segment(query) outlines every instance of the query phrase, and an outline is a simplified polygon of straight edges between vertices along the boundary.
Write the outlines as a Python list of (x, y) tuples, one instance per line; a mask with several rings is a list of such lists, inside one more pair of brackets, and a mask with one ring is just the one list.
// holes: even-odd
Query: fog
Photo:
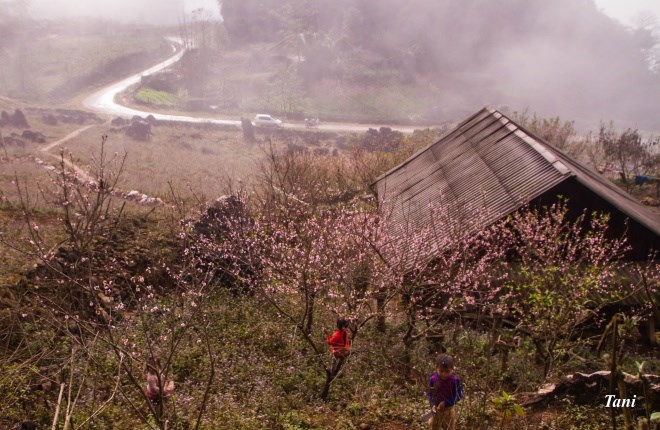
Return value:
[[(432, 120), (457, 120), (485, 105), (516, 111), (528, 110), (544, 116), (560, 116), (591, 128), (601, 120), (614, 120), (624, 126), (660, 130), (660, 28), (654, 14), (660, 12), (660, 2), (656, 0), (497, 0), (276, 0), (222, 0), (229, 49), (243, 49), (254, 43), (282, 46), (282, 41), (304, 40), (306, 61), (300, 66), (300, 76), (308, 90), (322, 79), (353, 79), (364, 70), (385, 70), (400, 80), (383, 84), (433, 86), (441, 96), (417, 115)], [(31, 18), (54, 20), (87, 16), (130, 23), (175, 25), (195, 9), (203, 8), (220, 20), (220, 8), (216, 0), (1, 0), (0, 5), (24, 3)], [(284, 44), (293, 50), (285, 54), (300, 54), (299, 48)], [(379, 85), (378, 80), (366, 85)]]
[(198, 8), (203, 8), (212, 13), (219, 20), (220, 14), (217, 0), (54, 0), (29, 0), (28, 4), (30, 15), (40, 19), (56, 19), (86, 17), (92, 17), (131, 23), (165, 24), (165, 25), (176, 24), (184, 13), (188, 14)]
[(595, 0), (597, 7), (607, 15), (616, 19), (626, 25), (632, 26), (636, 25), (640, 16), (651, 14), (660, 19), (660, 1), (656, 0)]
[(365, 68), (399, 77), (397, 82), (382, 81), (383, 85), (425, 85), (439, 95), (437, 102), (417, 115), (437, 120), (458, 120), (485, 105), (575, 120), (578, 126), (592, 128), (600, 122), (612, 120), (627, 127), (660, 129), (660, 31), (654, 14), (659, 8), (659, 1), (637, 0), (629, 3), (629, 9), (621, 7), (624, 1), (604, 0), (500, 0), (496, 1), (476, 0), (331, 0), (223, 0), (223, 14), (230, 39), (236, 48), (254, 42), (275, 43), (293, 32), (305, 33), (307, 62), (302, 66), (307, 86), (324, 79), (349, 79)]

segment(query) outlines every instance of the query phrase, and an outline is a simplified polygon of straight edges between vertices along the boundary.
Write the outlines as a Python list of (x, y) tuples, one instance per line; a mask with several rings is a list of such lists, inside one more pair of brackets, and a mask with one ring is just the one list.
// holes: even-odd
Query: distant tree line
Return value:
[[(604, 106), (632, 118), (653, 120), (648, 108), (660, 93), (660, 79), (650, 71), (649, 54), (654, 46), (653, 25), (641, 24), (633, 32), (600, 12), (592, 0), (560, 0), (553, 2), (520, 0), (478, 1), (421, 0), (413, 2), (398, 0), (219, 0), (230, 43), (234, 46), (256, 43), (268, 43), (287, 47), (290, 53), (302, 52), (306, 59), (299, 71), (307, 84), (323, 77), (358, 78), (363, 75), (354, 69), (359, 66), (372, 71), (395, 71), (402, 84), (422, 75), (428, 83), (460, 81), (471, 83), (465, 89), (466, 101), (480, 105), (502, 99), (506, 104), (513, 95), (531, 93), (543, 101), (546, 114), (556, 112), (568, 103), (571, 112), (561, 112), (575, 118)], [(625, 100), (636, 100), (633, 107)], [(545, 81), (546, 85), (541, 88), (537, 83)]]

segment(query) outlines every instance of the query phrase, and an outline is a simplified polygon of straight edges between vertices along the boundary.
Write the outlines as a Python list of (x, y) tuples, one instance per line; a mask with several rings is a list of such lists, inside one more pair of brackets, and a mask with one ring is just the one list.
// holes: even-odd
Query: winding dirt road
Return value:
[[(157, 119), (163, 121), (172, 121), (194, 123), (205, 123), (240, 126), (241, 122), (236, 120), (213, 118), (203, 118), (191, 116), (164, 114), (136, 109), (119, 104), (116, 100), (118, 95), (133, 85), (139, 83), (143, 76), (147, 76), (163, 70), (179, 61), (185, 53), (182, 40), (174, 37), (166, 38), (171, 44), (173, 56), (139, 73), (130, 76), (100, 89), (85, 98), (82, 103), (87, 109), (108, 115), (124, 117), (132, 117), (136, 115), (144, 117), (152, 115)], [(382, 126), (377, 124), (333, 123), (325, 123), (314, 128), (315, 130), (334, 131), (364, 132), (371, 128), (378, 128)], [(42, 147), (41, 152), (53, 159), (61, 160), (61, 155), (49, 152), (54, 148), (60, 146), (89, 129), (98, 125), (94, 124), (82, 127), (61, 138)], [(64, 163), (70, 168), (74, 169), (82, 180), (86, 182), (94, 182), (94, 178), (86, 171), (65, 158)], [(406, 133), (412, 133), (416, 128), (401, 126), (387, 126), (393, 129)], [(282, 127), (292, 129), (305, 129), (305, 124), (285, 123)], [(104, 125), (110, 124), (108, 120)], [(38, 158), (38, 163), (43, 164)]]
[[(89, 109), (101, 113), (122, 117), (143, 116), (153, 115), (157, 119), (163, 121), (173, 121), (195, 123), (205, 123), (241, 126), (240, 121), (227, 119), (211, 118), (202, 118), (191, 116), (164, 114), (140, 110), (122, 105), (116, 101), (117, 95), (132, 85), (139, 83), (142, 77), (150, 75), (162, 70), (176, 63), (183, 57), (185, 51), (181, 38), (169, 37), (167, 39), (172, 46), (173, 56), (162, 62), (148, 69), (100, 89), (84, 99), (82, 104)], [(384, 125), (374, 124), (338, 123), (323, 123), (314, 129), (326, 131), (337, 131), (364, 132), (371, 128), (378, 129)], [(412, 133), (416, 127), (396, 126), (386, 126), (405, 133)], [(305, 124), (285, 123), (282, 127), (293, 129), (305, 129)]]

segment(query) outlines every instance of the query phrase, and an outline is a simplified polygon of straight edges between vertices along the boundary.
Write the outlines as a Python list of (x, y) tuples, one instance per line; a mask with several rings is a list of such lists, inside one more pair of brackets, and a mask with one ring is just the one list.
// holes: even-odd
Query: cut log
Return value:
[[(610, 371), (600, 371), (589, 374), (575, 373), (564, 377), (560, 382), (546, 385), (536, 392), (516, 394), (520, 404), (527, 407), (544, 407), (555, 400), (567, 397), (571, 398), (578, 404), (600, 404), (605, 405), (609, 387)], [(628, 398), (637, 395), (636, 407), (644, 408), (644, 385), (642, 379), (632, 374), (623, 373)], [(652, 403), (652, 410), (660, 410), (660, 376), (647, 374), (642, 376), (649, 382), (649, 390)]]

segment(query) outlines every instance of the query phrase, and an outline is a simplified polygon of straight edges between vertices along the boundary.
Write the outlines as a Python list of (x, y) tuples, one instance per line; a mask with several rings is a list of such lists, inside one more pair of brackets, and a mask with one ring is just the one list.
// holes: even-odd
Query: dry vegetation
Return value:
[[(264, 150), (269, 162), (249, 172), (261, 175), (248, 207), (255, 222), (235, 243), (225, 229), (229, 220), (213, 219), (178, 205), (168, 205), (151, 210), (118, 201), (109, 218), (97, 220), (103, 225), (92, 242), (65, 240), (53, 255), (27, 255), (5, 250), (3, 256), (13, 260), (0, 277), (10, 308), (0, 314), (5, 325), (6, 355), (0, 355), (0, 367), (8, 377), (0, 381), (6, 412), (0, 423), (9, 425), (28, 418), (47, 426), (53, 419), (60, 383), (81, 391), (80, 402), (65, 392), (59, 422), (92, 420), (92, 428), (170, 428), (166, 420), (188, 429), (198, 422), (211, 428), (352, 429), (364, 423), (383, 429), (424, 429), (418, 418), (426, 410), (425, 386), (435, 352), (443, 345), (457, 356), (457, 372), (464, 382), (467, 394), (459, 408), (462, 428), (555, 429), (607, 429), (608, 417), (604, 412), (569, 403), (505, 421), (495, 402), (503, 390), (517, 393), (535, 390), (546, 378), (530, 338), (509, 352), (505, 370), (489, 326), (478, 328), (458, 319), (443, 321), (440, 335), (421, 320), (413, 323), (419, 336), (409, 343), (402, 342), (411, 322), (404, 313), (412, 311), (397, 291), (406, 292), (377, 260), (368, 275), (393, 287), (387, 307), (385, 333), (378, 330), (371, 310), (350, 305), (371, 302), (371, 286), (366, 297), (336, 294), (335, 284), (353, 287), (366, 247), (352, 242), (356, 227), (368, 229), (374, 225), (348, 225), (339, 236), (324, 224), (308, 223), (318, 217), (331, 223), (354, 222), (353, 214), (373, 211), (368, 186), (375, 176), (408, 156), (416, 148), (435, 138), (432, 133), (412, 135), (392, 152), (348, 152), (341, 156), (294, 152), (281, 157)], [(127, 140), (121, 132), (111, 133), (104, 150), (109, 154), (130, 144), (141, 163), (146, 163), (147, 147), (155, 153), (164, 146), (172, 161), (150, 172), (155, 177), (186, 182), (177, 163), (203, 163), (201, 149), (224, 137), (226, 156), (242, 141), (241, 133), (159, 124), (149, 142)], [(48, 248), (67, 237), (66, 208), (42, 207), (31, 212), (28, 225), (17, 201), (0, 211), (7, 223), (4, 240), (34, 252), (29, 240), (37, 225)], [(339, 378), (334, 381), (326, 403), (317, 398), (324, 381), (318, 364), (328, 365), (320, 325), (331, 325), (339, 308), (353, 313), (354, 352)], [(231, 282), (216, 273), (210, 263), (227, 264), (223, 246), (236, 255), (257, 238), (273, 245), (257, 260), (258, 266), (272, 268), (267, 283)], [(167, 358), (168, 375), (176, 381), (177, 390), (164, 409), (144, 399), (144, 361), (151, 352)], [(581, 356), (561, 358), (556, 365), (552, 378), (570, 371), (603, 368), (606, 362), (586, 345), (572, 344)], [(302, 313), (299, 299), (307, 278), (318, 286), (310, 318), (310, 340), (281, 313)], [(86, 155), (82, 161), (98, 156), (98, 129), (75, 143)], [(647, 354), (630, 353), (621, 367), (634, 373), (634, 360), (647, 360), (647, 371), (657, 372), (658, 362)], [(66, 186), (84, 196), (109, 198), (108, 189), (91, 189), (71, 183)], [(197, 141), (193, 151), (167, 139), (170, 133), (179, 141)], [(150, 186), (145, 176), (138, 183), (127, 178), (126, 185)], [(207, 227), (218, 236), (195, 236)], [(501, 337), (514, 336), (510, 328), (501, 328)], [(126, 165), (125, 176), (140, 165)], [(255, 144), (245, 154), (262, 151)], [(124, 146), (111, 147), (114, 138)], [(222, 183), (221, 175), (208, 178)], [(316, 246), (307, 250), (307, 239)], [(191, 138), (193, 132), (207, 137)], [(223, 162), (220, 156), (209, 164)], [(351, 216), (333, 218), (333, 213)]]
[(36, 102), (68, 100), (80, 91), (87, 91), (101, 83), (110, 82), (119, 74), (127, 74), (138, 71), (170, 52), (159, 33), (119, 28), (105, 32), (102, 28), (88, 29), (86, 33), (76, 33), (67, 29), (53, 26), (28, 33), (26, 30), (21, 30), (29, 35), (17, 41), (0, 53), (0, 85), (3, 89), (3, 95)]
[[(179, 194), (190, 197), (194, 194), (212, 199), (227, 192), (228, 185), (242, 182), (247, 185), (256, 177), (269, 147), (284, 149), (297, 144), (299, 148), (308, 147), (296, 133), (275, 132), (271, 134), (259, 134), (255, 143), (246, 142), (239, 128), (202, 127), (161, 122), (152, 127), (152, 135), (148, 141), (138, 141), (127, 136), (118, 127), (94, 128), (67, 142), (66, 147), (81, 165), (89, 166), (98, 152), (101, 134), (107, 134), (106, 150), (110, 153), (128, 154), (124, 174), (119, 187), (125, 190), (135, 189), (153, 196), (166, 197), (170, 192), (170, 182)], [(310, 149), (326, 148), (329, 153), (335, 148), (333, 139), (309, 145)]]

